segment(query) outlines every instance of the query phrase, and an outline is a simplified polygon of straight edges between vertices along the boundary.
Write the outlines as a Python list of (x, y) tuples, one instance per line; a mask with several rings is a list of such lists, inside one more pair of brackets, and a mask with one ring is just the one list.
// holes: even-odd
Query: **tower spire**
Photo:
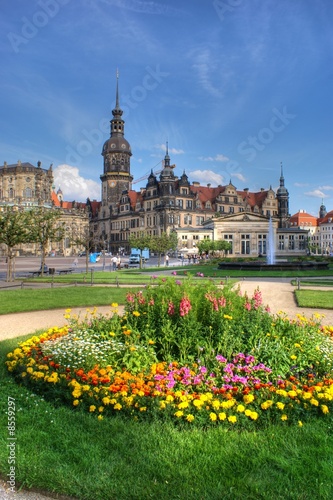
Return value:
[(115, 109), (119, 110), (119, 96), (118, 87), (119, 75), (119, 71), (117, 67), (116, 74), (116, 104)]

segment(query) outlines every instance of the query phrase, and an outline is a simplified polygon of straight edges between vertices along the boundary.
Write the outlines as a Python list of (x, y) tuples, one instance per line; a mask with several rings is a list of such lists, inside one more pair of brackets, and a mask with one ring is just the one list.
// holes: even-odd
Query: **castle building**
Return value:
[[(49, 252), (62, 255), (75, 255), (82, 249), (82, 245), (78, 245), (77, 241), (83, 239), (83, 235), (89, 232), (89, 219), (86, 204), (75, 202), (67, 202), (63, 200), (63, 196), (60, 188), (55, 194), (53, 183), (54, 181), (52, 169), (52, 165), (47, 169), (42, 168), (41, 162), (37, 162), (37, 167), (28, 162), (24, 162), (18, 161), (17, 164), (8, 164), (5, 162), (0, 168), (0, 211), (7, 206), (16, 207), (25, 210), (30, 210), (34, 208), (43, 208), (46, 210), (55, 209), (60, 211), (61, 215), (58, 224), (65, 228), (64, 238), (58, 242), (50, 243)], [(26, 243), (17, 249), (18, 254), (25, 255), (38, 255), (40, 250), (37, 243)], [(0, 247), (0, 254), (4, 253), (4, 249)], [(81, 239), (78, 235), (82, 235)]]
[(162, 169), (158, 177), (152, 170), (146, 181), (146, 185), (138, 191), (132, 189), (133, 178), (130, 167), (131, 149), (129, 142), (125, 138), (125, 123), (122, 117), (123, 113), (120, 107), (117, 76), (116, 95), (116, 102), (110, 123), (110, 138), (104, 143), (102, 151), (104, 168), (101, 176), (102, 190), (101, 203), (88, 201), (91, 221), (95, 241), (100, 241), (100, 248), (113, 253), (129, 250), (129, 237), (141, 234), (159, 236), (164, 232), (176, 231), (178, 239), (178, 250), (195, 251), (197, 242), (204, 238), (217, 239), (225, 239), (232, 243), (231, 255), (245, 255), (256, 256), (266, 253), (266, 236), (268, 232), (269, 219), (272, 219), (276, 235), (276, 251), (282, 255), (289, 253), (304, 253), (307, 239), (305, 229), (289, 227), (289, 193), (285, 186), (283, 171), (281, 165), (280, 184), (276, 194), (272, 188), (251, 193), (248, 189), (238, 190), (231, 182), (224, 186), (204, 186), (197, 182), (190, 183), (185, 171), (178, 177), (175, 173), (176, 166), (171, 162), (167, 145)]

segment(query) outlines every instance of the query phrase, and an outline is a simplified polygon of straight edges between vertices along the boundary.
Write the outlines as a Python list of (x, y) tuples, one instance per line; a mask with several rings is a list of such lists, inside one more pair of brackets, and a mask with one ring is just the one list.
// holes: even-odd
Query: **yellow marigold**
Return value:
[(297, 356), (296, 355), (292, 355), (289, 357), (293, 360), (296, 360), (297, 358)]
[(72, 393), (73, 397), (75, 398), (79, 398), (82, 394), (82, 392), (80, 388), (77, 388), (73, 390)]
[(103, 420), (104, 416), (103, 418), (103, 415), (99, 414), (101, 415), (98, 415), (97, 419), (99, 420)]
[(106, 405), (110, 404), (110, 398), (108, 397), (104, 397), (103, 399), (102, 397), (102, 401), (104, 405)]
[(219, 409), (221, 404), (219, 400), (214, 400), (212, 403), (212, 407), (215, 409)]
[(249, 415), (252, 420), (257, 420), (259, 416), (259, 414), (257, 413), (258, 412), (252, 411), (250, 415)]
[(233, 319), (232, 316), (225, 314), (224, 313), (224, 317), (223, 315), (224, 319), (232, 320)]
[(232, 415), (228, 417), (228, 421), (231, 423), (236, 423), (237, 419), (237, 417), (233, 415)]
[(193, 405), (198, 408), (200, 408), (204, 403), (204, 402), (198, 399), (196, 399), (193, 401)]
[(276, 392), (276, 394), (283, 396), (283, 397), (287, 397), (287, 393), (286, 391), (282, 389), (278, 389)]
[(134, 312), (132, 314), (137, 317), (140, 316), (140, 312), (136, 311), (132, 311)]
[(226, 418), (226, 414), (225, 412), (221, 412), (218, 414), (219, 420), (224, 421)]
[(247, 404), (251, 403), (251, 402), (255, 399), (253, 394), (247, 394), (249, 395), (244, 395), (243, 397), (243, 401)]
[(281, 402), (277, 402), (276, 405), (276, 406), (279, 410), (283, 410), (285, 406), (285, 404)]
[(240, 404), (239, 404), (236, 409), (236, 411), (241, 413), (245, 411), (245, 409), (244, 405)]
[(310, 401), (310, 405), (311, 404), (314, 406), (319, 406), (319, 402), (314, 398), (313, 397)]
[(122, 406), (120, 403), (116, 403), (114, 406), (114, 409), (117, 410), (121, 410)]
[(293, 390), (289, 390), (291, 391), (287, 391), (289, 392), (287, 393), (289, 397), (293, 398), (297, 396), (297, 392)]
[(101, 414), (104, 410), (104, 407), (102, 406), (101, 405), (98, 409), (98, 410)]
[(273, 404), (273, 401), (272, 400), (268, 400), (266, 401), (261, 404), (261, 408), (265, 410), (270, 408)]
[(188, 422), (192, 422), (195, 418), (194, 415), (190, 414), (188, 414), (186, 418), (186, 419)]
[(96, 410), (96, 406), (95, 405), (91, 405), (89, 408), (89, 412), (94, 412)]
[(80, 400), (76, 399), (73, 401), (73, 405), (75, 406), (79, 405), (79, 401)]
[(140, 412), (145, 412), (147, 409), (147, 407), (140, 407)]
[(184, 409), (188, 407), (189, 405), (190, 404), (186, 401), (184, 401), (178, 404), (178, 406), (179, 409)]
[(166, 396), (166, 401), (171, 402), (175, 401), (174, 400), (174, 397), (173, 396), (169, 394), (169, 395)]
[(181, 410), (178, 411), (173, 414), (178, 418), (182, 417), (183, 415), (183, 411), (179, 411)]
[(160, 401), (159, 405), (160, 407), (160, 409), (165, 409), (166, 407), (166, 403), (164, 401)]
[(175, 397), (180, 398), (182, 397), (182, 392), (179, 390), (174, 393)]
[(111, 307), (116, 308), (118, 307), (118, 303), (115, 302), (111, 304)]
[(281, 417), (282, 422), (283, 421), (286, 421), (288, 418), (289, 417), (285, 414), (284, 413)]
[(215, 421), (217, 420), (217, 416), (216, 413), (212, 412), (209, 414), (209, 417), (211, 421)]
[(328, 414), (329, 412), (329, 408), (325, 405), (321, 405), (321, 409), (324, 414)]
[(302, 421), (298, 421), (298, 426), (300, 427), (304, 426), (303, 425)]
[(150, 339), (149, 339), (148, 344), (152, 345), (156, 343), (152, 340)]
[(312, 393), (308, 392), (303, 391), (305, 392), (302, 393), (303, 399), (307, 400), (312, 398)]

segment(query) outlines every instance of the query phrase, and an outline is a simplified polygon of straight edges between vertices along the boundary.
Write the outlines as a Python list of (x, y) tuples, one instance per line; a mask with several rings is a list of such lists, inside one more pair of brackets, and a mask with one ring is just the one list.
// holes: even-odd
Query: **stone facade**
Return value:
[[(13, 164), (9, 165), (6, 163), (0, 167), (0, 210), (6, 206), (18, 207), (25, 210), (29, 210), (38, 207), (46, 209), (57, 209), (62, 213), (58, 223), (65, 228), (65, 237), (59, 242), (50, 243), (48, 252), (63, 255), (75, 255), (84, 247), (74, 242), (82, 238), (85, 234), (89, 235), (89, 219), (86, 204), (82, 203), (70, 202), (63, 201), (62, 193), (59, 189), (57, 194), (53, 188), (53, 178), (52, 165), (47, 169), (43, 169), (40, 162), (35, 166), (30, 163), (22, 163), (18, 160), (17, 164)], [(38, 244), (31, 243), (22, 245), (17, 250), (18, 254), (25, 255), (39, 255), (40, 251)], [(0, 248), (0, 253), (4, 253), (4, 249)]]

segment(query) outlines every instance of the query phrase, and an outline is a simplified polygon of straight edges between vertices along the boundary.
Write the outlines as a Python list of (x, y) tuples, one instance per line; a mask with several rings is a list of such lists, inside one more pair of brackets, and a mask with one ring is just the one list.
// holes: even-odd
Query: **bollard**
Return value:
[(23, 289), (24, 282), (22, 280), (21, 285), (21, 289)]
[(91, 269), (91, 286), (93, 286), (93, 275), (94, 269)]
[(300, 280), (301, 279), (297, 278), (297, 285), (299, 291), (300, 289)]
[(119, 289), (119, 280), (117, 275), (116, 280), (116, 285)]

